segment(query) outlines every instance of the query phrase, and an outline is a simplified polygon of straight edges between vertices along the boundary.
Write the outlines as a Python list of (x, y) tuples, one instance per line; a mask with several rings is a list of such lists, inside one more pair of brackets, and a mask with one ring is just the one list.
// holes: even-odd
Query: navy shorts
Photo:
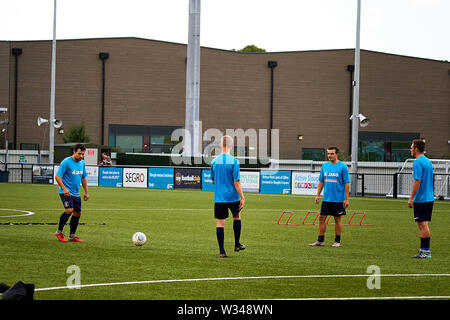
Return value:
[(240, 204), (240, 200), (236, 202), (219, 203), (215, 203), (214, 209), (215, 213), (215, 218), (218, 219), (224, 219), (228, 218), (229, 214), (229, 209), (234, 217), (238, 215), (240, 211), (239, 208)]
[(414, 212), (414, 220), (417, 222), (431, 221), (432, 212), (434, 201), (430, 201), (432, 202), (415, 203), (413, 204)]
[(346, 215), (346, 212), (344, 207), (343, 206), (343, 202), (332, 202), (322, 201), (320, 215), (325, 216), (331, 215), (336, 217)]
[(65, 209), (73, 208), (73, 211), (76, 212), (81, 212), (81, 198), (79, 197), (72, 197), (74, 196), (67, 197), (63, 195), (65, 194), (60, 194), (60, 197), (62, 202)]

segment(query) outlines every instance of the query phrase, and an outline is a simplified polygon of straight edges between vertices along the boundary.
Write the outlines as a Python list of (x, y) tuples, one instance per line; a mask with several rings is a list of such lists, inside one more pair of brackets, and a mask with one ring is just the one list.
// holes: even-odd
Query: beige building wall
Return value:
[[(301, 159), (301, 148), (324, 148), (334, 144), (348, 155), (350, 147), (350, 73), (346, 66), (354, 64), (354, 49), (274, 53), (242, 53), (201, 47), (200, 119), (203, 123), (203, 131), (209, 128), (228, 129), (268, 129), (270, 125), (270, 69), (267, 64), (269, 60), (277, 61), (278, 65), (274, 70), (274, 108), (273, 125), (280, 130), (280, 157), (284, 159)], [(108, 124), (184, 126), (186, 75), (186, 45), (134, 38), (57, 40), (56, 89), (56, 118), (63, 120), (65, 130), (72, 124), (83, 120), (93, 143), (101, 143), (102, 62), (98, 56), (100, 52), (109, 52), (109, 58), (106, 62), (105, 129), (104, 142), (108, 143)], [(436, 158), (450, 151), (450, 63), (361, 50), (361, 65), (360, 112), (372, 119), (370, 125), (359, 130), (378, 132), (416, 132), (426, 139), (428, 152)], [(48, 149), (48, 125), (36, 126), (37, 116), (49, 119), (51, 58), (51, 41), (16, 41), (12, 42), (0, 42), (0, 65), (5, 72), (0, 73), (0, 104), (12, 109), (14, 104), (14, 58), (11, 54), (11, 47), (22, 48), (23, 53), (19, 58), (18, 136), (17, 143), (38, 143), (42, 149)], [(55, 144), (62, 143), (62, 136), (55, 133)], [(11, 142), (14, 123), (8, 127)], [(303, 141), (296, 140), (299, 134), (303, 135)], [(10, 110), (10, 120), (14, 116)]]
[[(10, 53), (10, 42), (0, 41), (0, 71), (1, 69), (0, 76), (0, 107), (8, 107), (9, 103), (9, 89), (10, 67), (9, 59)], [(0, 117), (4, 117), (1, 114)]]
[(448, 142), (450, 138), (450, 63), (430, 60), (371, 52), (364, 52), (361, 56), (361, 71), (360, 108), (361, 113), (370, 115), (372, 121), (366, 131), (419, 132), (421, 137), (426, 139), (427, 151), (436, 158), (446, 153), (450, 153), (450, 146)]

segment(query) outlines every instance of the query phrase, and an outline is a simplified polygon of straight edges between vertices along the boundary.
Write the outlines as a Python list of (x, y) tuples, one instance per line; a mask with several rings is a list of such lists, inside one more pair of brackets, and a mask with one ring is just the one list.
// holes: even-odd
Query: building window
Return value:
[(117, 135), (115, 140), (116, 142), (115, 148), (121, 149), (120, 150), (120, 152), (143, 152), (143, 137), (141, 136), (127, 135)]
[(144, 153), (171, 153), (172, 149), (177, 142), (171, 140), (172, 131), (181, 127), (169, 126), (151, 126), (129, 125), (109, 125), (109, 140), (108, 142), (110, 147), (117, 149), (117, 151), (123, 153), (127, 152)]
[(411, 158), (410, 151), (410, 146), (413, 139), (420, 139), (420, 133), (410, 133), (388, 132), (366, 132), (362, 131), (359, 132), (358, 155), (358, 160), (361, 161), (388, 162), (404, 162), (406, 159)]
[(412, 157), (411, 156), (410, 151), (411, 141), (407, 141), (409, 142), (392, 142), (391, 149), (391, 161), (394, 162), (403, 162), (407, 159)]
[(305, 160), (322, 161), (326, 160), (325, 157), (325, 149), (321, 148), (302, 148), (302, 159)]
[(151, 136), (151, 143), (152, 145), (157, 144), (172, 144), (171, 137), (171, 135), (154, 135), (156, 136)]
[(358, 160), (361, 161), (382, 162), (385, 161), (385, 143), (382, 141), (360, 141), (359, 144), (359, 151)]

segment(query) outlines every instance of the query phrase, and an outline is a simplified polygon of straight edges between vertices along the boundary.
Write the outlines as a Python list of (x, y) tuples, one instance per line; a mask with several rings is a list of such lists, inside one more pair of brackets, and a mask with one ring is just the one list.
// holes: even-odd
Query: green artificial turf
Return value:
[[(439, 296), (450, 297), (450, 232), (450, 202), (436, 201), (430, 226), (432, 259), (420, 260), (410, 258), (418, 251), (420, 242), (418, 230), (406, 199), (351, 198), (345, 223), (354, 211), (366, 211), (364, 222), (372, 226), (344, 226), (341, 247), (332, 249), (334, 226), (328, 225), (324, 247), (308, 247), (317, 237), (317, 226), (302, 225), (301, 221), (307, 212), (320, 210), (313, 197), (303, 196), (246, 193), (246, 206), (242, 213), (242, 228), (241, 241), (248, 248), (241, 252), (233, 252), (234, 238), (231, 218), (227, 219), (225, 230), (225, 245), (229, 258), (220, 260), (216, 236), (212, 192), (196, 191), (123, 188), (89, 187), (90, 201), (82, 202), (83, 212), (77, 234), (86, 243), (60, 243), (54, 235), (57, 223), (63, 210), (56, 186), (48, 185), (0, 183), (0, 208), (33, 211), (35, 215), (7, 218), (6, 215), (23, 214), (15, 211), (0, 210), (0, 282), (10, 285), (18, 281), (35, 284), (34, 299), (158, 299), (169, 300), (188, 299), (276, 299), (323, 298)], [(66, 272), (71, 265), (79, 266), (81, 289), (66, 289), (67, 280), (74, 274)], [(366, 282), (371, 281), (367, 268), (372, 265), (379, 267), (382, 275), (378, 289), (369, 289)], [(295, 212), (290, 221), (300, 226), (277, 225), (277, 221), (284, 209)], [(137, 231), (144, 232), (149, 240), (143, 247), (135, 247), (130, 238)], [(361, 216), (356, 216), (352, 222), (358, 223)], [(149, 283), (128, 283), (135, 281), (149, 281)], [(61, 289), (41, 290), (56, 287), (65, 287)], [(448, 274), (435, 277), (429, 274)], [(69, 224), (63, 229), (68, 234)], [(99, 286), (94, 284), (120, 284)]]

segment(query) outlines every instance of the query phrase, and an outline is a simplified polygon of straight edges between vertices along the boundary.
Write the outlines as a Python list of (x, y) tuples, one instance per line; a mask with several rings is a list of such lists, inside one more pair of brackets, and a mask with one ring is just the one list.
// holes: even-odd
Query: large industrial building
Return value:
[[(223, 131), (227, 129), (279, 129), (279, 155), (281, 159), (306, 159), (323, 160), (326, 148), (331, 145), (338, 146), (344, 155), (349, 155), (351, 147), (351, 120), (354, 61), (354, 49), (260, 53), (246, 53), (201, 47), (200, 70), (200, 116), (203, 131), (213, 127)], [(186, 45), (138, 38), (108, 38), (100, 39), (58, 40), (56, 47), (56, 118), (63, 121), (63, 129), (67, 131), (71, 124), (84, 122), (91, 143), (108, 145), (120, 152), (169, 153), (174, 143), (170, 138), (174, 129), (184, 127), (186, 96)], [(426, 139), (428, 156), (434, 158), (449, 157), (450, 151), (450, 62), (361, 50), (361, 64), (359, 109), (361, 114), (371, 119), (370, 125), (359, 130), (359, 161), (402, 161), (409, 156), (409, 148), (413, 137)], [(10, 122), (0, 138), (0, 147), (4, 148), (6, 133), (10, 149), (36, 148), (49, 150), (48, 125), (37, 126), (38, 116), (48, 119), (50, 111), (51, 67), (51, 41), (0, 41), (0, 106), (9, 109), (5, 115)], [(63, 143), (62, 135), (55, 132), (55, 144)]]

